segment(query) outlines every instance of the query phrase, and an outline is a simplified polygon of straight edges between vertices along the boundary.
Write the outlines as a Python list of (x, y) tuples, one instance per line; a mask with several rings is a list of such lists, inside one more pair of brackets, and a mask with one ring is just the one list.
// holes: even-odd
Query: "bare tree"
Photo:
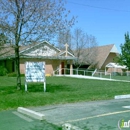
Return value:
[(70, 49), (72, 45), (71, 43), (72, 39), (72, 34), (70, 29), (68, 29), (66, 30), (60, 31), (57, 38), (58, 42), (58, 46), (60, 49), (64, 49), (65, 48), (64, 45), (65, 44), (67, 43), (69, 46)]
[(74, 23), (75, 18), (71, 18), (69, 21), (68, 18), (69, 11), (66, 11), (66, 9), (64, 6), (65, 2), (62, 0), (0, 0), (0, 29), (7, 33), (8, 37), (10, 37), (10, 39), (13, 39), (15, 52), (16, 69), (17, 73), (17, 89), (21, 89), (20, 67), (19, 64), (20, 64), (19, 45), (21, 44), (25, 44), (32, 43), (34, 40), (35, 42), (52, 38), (52, 36), (56, 35), (56, 33), (60, 30), (66, 29), (66, 27), (71, 27)]
[(76, 28), (72, 34), (71, 30), (63, 30), (63, 31), (59, 33), (58, 37), (57, 41), (58, 39), (58, 47), (62, 49), (65, 47), (63, 46), (65, 43), (69, 44), (69, 48), (72, 53), (77, 57), (77, 60), (74, 61), (75, 66), (79, 67), (83, 65), (83, 64), (92, 65), (90, 66), (95, 66), (96, 64), (97, 48), (97, 44), (98, 46), (96, 39), (93, 35), (89, 35), (82, 30), (83, 29), (77, 28)]
[(7, 36), (2, 32), (0, 32), (0, 46), (7, 44), (9, 40)]
[(97, 44), (97, 42), (95, 37), (91, 35), (89, 35), (86, 33), (84, 33), (84, 31), (78, 28), (74, 30), (73, 41), (73, 45), (75, 45), (73, 49), (71, 50), (74, 50), (74, 53), (77, 58), (77, 60), (75, 60), (75, 64), (78, 68), (79, 67), (84, 64), (91, 65), (95, 65), (96, 63), (95, 64), (97, 53), (97, 48), (96, 50)]

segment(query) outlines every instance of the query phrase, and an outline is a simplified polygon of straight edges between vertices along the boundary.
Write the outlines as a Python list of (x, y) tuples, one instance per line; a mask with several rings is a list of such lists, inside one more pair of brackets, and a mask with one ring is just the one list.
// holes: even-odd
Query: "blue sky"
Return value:
[(130, 30), (130, 0), (65, 0), (67, 1), (66, 8), (70, 10), (71, 11), (71, 15), (77, 16), (78, 24), (77, 22), (74, 28), (76, 27), (80, 28), (87, 33), (92, 35), (96, 37), (99, 46), (100, 45), (115, 44), (118, 50), (120, 51), (120, 44), (123, 43), (124, 43), (124, 34)]

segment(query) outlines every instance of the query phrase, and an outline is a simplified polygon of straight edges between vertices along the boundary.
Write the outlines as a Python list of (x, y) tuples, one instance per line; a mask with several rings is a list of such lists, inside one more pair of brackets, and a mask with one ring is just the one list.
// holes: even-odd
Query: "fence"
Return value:
[[(93, 71), (84, 70), (78, 69), (73, 69), (73, 75), (87, 75), (91, 76), (93, 72)], [(53, 72), (53, 75), (56, 75), (61, 73), (64, 74), (70, 74), (70, 69), (66, 68), (61, 68), (63, 69), (58, 69)]]
[[(90, 76), (101, 77), (101, 79), (104, 74), (105, 76), (105, 72), (97, 72), (97, 69), (93, 70), (87, 70), (89, 69), (84, 70), (80, 69), (73, 69), (73, 75), (77, 75)], [(66, 68), (61, 68), (63, 69), (58, 69), (52, 73), (54, 74), (52, 75), (59, 75), (60, 74), (65, 75), (69, 75), (70, 73), (70, 69)], [(110, 76), (111, 79), (111, 74), (109, 73), (106, 74)]]
[[(129, 71), (121, 73), (118, 72), (118, 73), (113, 72), (109, 73), (108, 73), (103, 70), (99, 70), (95, 69), (96, 70), (81, 69), (73, 69), (73, 75), (77, 75), (90, 76), (104, 78), (114, 79), (118, 79), (118, 78), (123, 80), (124, 79), (128, 78), (126, 79), (130, 80), (130, 72)], [(70, 75), (70, 69), (66, 68), (61, 68), (63, 69), (58, 69), (55, 71), (54, 71), (53, 75), (60, 75), (58, 74), (66, 75)]]

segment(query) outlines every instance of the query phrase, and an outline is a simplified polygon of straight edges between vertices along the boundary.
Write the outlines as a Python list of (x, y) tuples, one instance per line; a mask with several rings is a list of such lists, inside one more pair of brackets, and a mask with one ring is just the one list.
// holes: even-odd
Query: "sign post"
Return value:
[(27, 82), (43, 82), (43, 88), (45, 93), (46, 89), (46, 85), (45, 70), (45, 62), (26, 62), (25, 67), (26, 68), (25, 75), (25, 91), (27, 91)]

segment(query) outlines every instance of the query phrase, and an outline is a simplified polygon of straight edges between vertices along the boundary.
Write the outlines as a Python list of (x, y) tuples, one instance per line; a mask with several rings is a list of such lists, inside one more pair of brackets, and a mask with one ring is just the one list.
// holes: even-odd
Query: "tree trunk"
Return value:
[(17, 90), (20, 90), (21, 88), (21, 82), (20, 69), (20, 62), (19, 51), (19, 47), (20, 46), (16, 45), (15, 50), (15, 63), (16, 67), (17, 81)]

